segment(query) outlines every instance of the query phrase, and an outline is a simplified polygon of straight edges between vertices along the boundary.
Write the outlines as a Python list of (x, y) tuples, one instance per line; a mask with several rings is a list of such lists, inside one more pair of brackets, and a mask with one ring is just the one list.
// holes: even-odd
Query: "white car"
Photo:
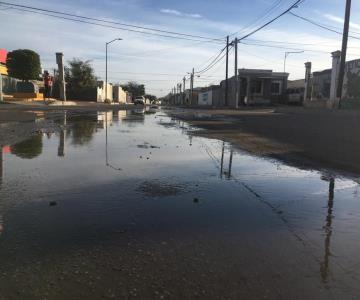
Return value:
[(144, 105), (145, 104), (144, 97), (136, 97), (134, 101), (134, 104), (137, 105)]

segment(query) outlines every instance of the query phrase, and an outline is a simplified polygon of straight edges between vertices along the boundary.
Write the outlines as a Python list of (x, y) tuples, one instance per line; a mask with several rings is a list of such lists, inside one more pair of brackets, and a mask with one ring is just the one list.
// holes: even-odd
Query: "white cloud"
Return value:
[[(327, 19), (343, 25), (344, 23), (344, 19), (331, 14), (324, 14), (324, 17), (327, 18)], [(350, 25), (352, 28), (360, 30), (360, 24), (355, 23), (351, 22), (350, 21)]]
[(176, 10), (170, 9), (162, 9), (159, 11), (163, 13), (170, 14), (180, 16), (184, 15), (180, 12)]
[(198, 18), (196, 19), (202, 18), (202, 15), (201, 15), (197, 13), (184, 13), (177, 10), (171, 9), (161, 9), (160, 12), (162, 13), (174, 15), (178, 16), (194, 18)]
[(194, 18), (202, 18), (202, 15), (198, 14), (194, 13), (196, 14), (185, 14), (186, 16)]

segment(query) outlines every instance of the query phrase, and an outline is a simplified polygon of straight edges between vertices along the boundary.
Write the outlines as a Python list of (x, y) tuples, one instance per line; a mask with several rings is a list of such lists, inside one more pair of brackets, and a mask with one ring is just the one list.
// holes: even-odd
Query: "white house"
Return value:
[(103, 81), (98, 81), (97, 84), (97, 102), (103, 102), (107, 99), (110, 99), (108, 100), (113, 101), (113, 85), (109, 83), (107, 85), (107, 95), (105, 96), (106, 91), (105, 86), (105, 82)]
[(127, 94), (119, 85), (115, 85), (114, 87), (113, 85), (113, 101), (118, 103), (125, 104), (127, 101)]
[(212, 98), (213, 94), (212, 90), (207, 90), (209, 91), (201, 92), (198, 95), (198, 105), (201, 106), (212, 106), (213, 102), (212, 103)]

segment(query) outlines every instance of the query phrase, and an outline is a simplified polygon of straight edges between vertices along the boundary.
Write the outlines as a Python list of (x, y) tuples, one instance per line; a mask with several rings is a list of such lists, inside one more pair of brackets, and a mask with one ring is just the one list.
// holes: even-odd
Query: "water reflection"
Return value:
[[(145, 117), (129, 111), (109, 112), (78, 116), (64, 114), (60, 121), (61, 132), (43, 138), (44, 148), (41, 160), (26, 163), (12, 156), (7, 163), (6, 186), (1, 193), (6, 200), (0, 198), (0, 234), (2, 229), (2, 215), (6, 221), (6, 231), (2, 233), (0, 257), (10, 265), (1, 265), (0, 274), (7, 273), (3, 280), (10, 280), (22, 272), (26, 275), (20, 279), (22, 286), (46, 286), (47, 270), (54, 270), (54, 281), (64, 292), (70, 288), (58, 280), (63, 275), (61, 271), (77, 270), (73, 278), (88, 282), (100, 274), (104, 278), (93, 283), (100, 290), (104, 283), (109, 282), (133, 279), (127, 275), (127, 270), (132, 270), (134, 261), (139, 263), (138, 274), (144, 273), (144, 286), (154, 286), (145, 278), (153, 278), (160, 282), (166, 282), (169, 273), (195, 276), (189, 281), (194, 282), (204, 274), (204, 288), (211, 288), (220, 282), (228, 282), (235, 278), (245, 278), (246, 284), (258, 290), (259, 282), (266, 282), (265, 289), (281, 291), (286, 299), (301, 298), (321, 299), (317, 295), (336, 288), (335, 279), (341, 278), (334, 269), (331, 253), (335, 248), (340, 260), (358, 250), (356, 231), (351, 233), (352, 248), (340, 251), (332, 229), (333, 224), (335, 179), (328, 175), (326, 182), (319, 180), (319, 173), (304, 171), (248, 155), (231, 147), (229, 143), (192, 136), (183, 121), (173, 121), (164, 117), (164, 126), (159, 115), (146, 115), (146, 125), (124, 131), (133, 120)], [(29, 252), (39, 264), (37, 271), (45, 278), (32, 283), (33, 266), (25, 267)], [(339, 205), (357, 213), (350, 221), (357, 222), (360, 210), (359, 201), (339, 201)], [(159, 257), (165, 266), (174, 265), (174, 269), (165, 268), (154, 274)], [(90, 151), (77, 151), (73, 144), (85, 146), (93, 139)], [(302, 243), (303, 232), (307, 241), (325, 246), (320, 248)], [(347, 200), (351, 190), (337, 195), (337, 200)], [(314, 285), (312, 298), (302, 294), (303, 290), (310, 290)], [(338, 232), (345, 222), (338, 218), (336, 224)], [(140, 159), (140, 155), (151, 152), (150, 160)], [(328, 196), (318, 192), (325, 186), (329, 187)], [(9, 210), (6, 201), (20, 204)], [(177, 268), (189, 264), (191, 273)], [(97, 263), (104, 269), (87, 269)], [(178, 251), (181, 259), (174, 258), (174, 252), (167, 249)], [(57, 152), (60, 157), (67, 155), (66, 159), (53, 159)], [(49, 208), (49, 201), (56, 202), (58, 206)], [(253, 294), (245, 299), (264, 298)], [(336, 184), (338, 188), (343, 182), (338, 178)], [(322, 210), (326, 199), (327, 203), (326, 213)], [(124, 170), (117, 173), (109, 169), (120, 170), (119, 166)], [(256, 272), (261, 276), (245, 276)], [(67, 258), (68, 249), (75, 249)], [(126, 273), (119, 275), (120, 266)], [(358, 262), (355, 256), (350, 265)], [(153, 265), (151, 261), (153, 257), (158, 260)], [(213, 262), (208, 270), (208, 261)], [(117, 272), (111, 272), (114, 265)], [(197, 259), (199, 252), (203, 258)], [(229, 270), (229, 260), (233, 263)], [(248, 287), (238, 286), (238, 290)], [(295, 292), (287, 296), (288, 291)], [(30, 299), (24, 295), (21, 299)], [(65, 281), (72, 282), (71, 277)]]
[(68, 129), (68, 133), (67, 138), (71, 139), (72, 146), (73, 145), (85, 146), (91, 142), (96, 131), (97, 125), (97, 118), (96, 114), (88, 114), (90, 115), (71, 116), (72, 126)]
[(223, 178), (224, 174), (226, 177), (226, 179), (231, 179), (232, 173), (233, 155), (233, 149), (231, 146), (230, 149), (229, 160), (228, 167), (227, 171), (224, 171), (224, 165), (225, 147), (225, 142), (223, 142), (222, 145), (221, 155), (220, 166), (220, 178)]
[(11, 153), (21, 158), (26, 159), (32, 159), (38, 157), (42, 152), (43, 143), (42, 138), (42, 134), (37, 134), (22, 142), (15, 144), (11, 147)]
[(126, 111), (126, 117), (122, 119), (123, 122), (127, 124), (128, 127), (132, 127), (137, 125), (138, 124), (143, 124), (145, 120), (145, 109), (141, 108), (143, 109), (135, 109), (131, 111), (129, 110)]
[[(121, 169), (114, 166), (109, 162), (109, 157), (108, 146), (109, 142), (108, 135), (108, 130), (109, 122), (111, 122), (112, 120), (113, 115), (112, 112), (106, 112), (102, 114), (102, 118), (100, 119), (103, 119), (105, 123), (105, 161), (106, 166), (112, 168), (112, 169), (120, 171)], [(99, 114), (98, 116), (98, 121), (99, 119)], [(108, 118), (110, 118), (110, 121), (109, 120)]]
[(223, 178), (223, 170), (224, 154), (225, 146), (225, 142), (223, 142), (222, 145), (221, 159), (220, 174), (220, 178)]
[(330, 246), (331, 246), (332, 226), (333, 215), (334, 197), (335, 179), (332, 177), (328, 178), (322, 177), (323, 180), (329, 181), (329, 188), (327, 208), (327, 214), (325, 222), (325, 226), (323, 228), (325, 233), (324, 250), (324, 256), (323, 260), (320, 264), (320, 272), (322, 281), (327, 284), (330, 271), (329, 264), (329, 259), (331, 255)]
[(63, 115), (63, 120), (61, 129), (60, 134), (58, 150), (58, 156), (60, 157), (64, 157), (65, 155), (65, 145), (66, 135), (67, 127), (66, 129), (67, 123), (67, 115), (66, 110)]
[(113, 118), (113, 113), (112, 111), (108, 111), (106, 112), (98, 112), (97, 117), (97, 128), (104, 129), (108, 127), (114, 125), (112, 124)]
[(122, 120), (126, 118), (128, 114), (128, 110), (121, 110), (117, 111), (113, 111), (113, 121), (117, 124)]

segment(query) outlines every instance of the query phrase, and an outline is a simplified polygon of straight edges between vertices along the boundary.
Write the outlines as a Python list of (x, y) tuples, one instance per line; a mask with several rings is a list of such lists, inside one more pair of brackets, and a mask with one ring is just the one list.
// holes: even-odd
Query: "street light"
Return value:
[(105, 88), (105, 101), (107, 98), (107, 81), (109, 80), (107, 80), (108, 59), (108, 45), (112, 43), (113, 42), (122, 40), (121, 38), (117, 38), (113, 40), (110, 40), (112, 41), (106, 43), (106, 73), (105, 77), (106, 75)]
[(304, 51), (294, 51), (292, 52), (285, 52), (284, 61), (284, 74), (286, 70), (286, 60), (290, 53), (291, 54), (304, 53)]

